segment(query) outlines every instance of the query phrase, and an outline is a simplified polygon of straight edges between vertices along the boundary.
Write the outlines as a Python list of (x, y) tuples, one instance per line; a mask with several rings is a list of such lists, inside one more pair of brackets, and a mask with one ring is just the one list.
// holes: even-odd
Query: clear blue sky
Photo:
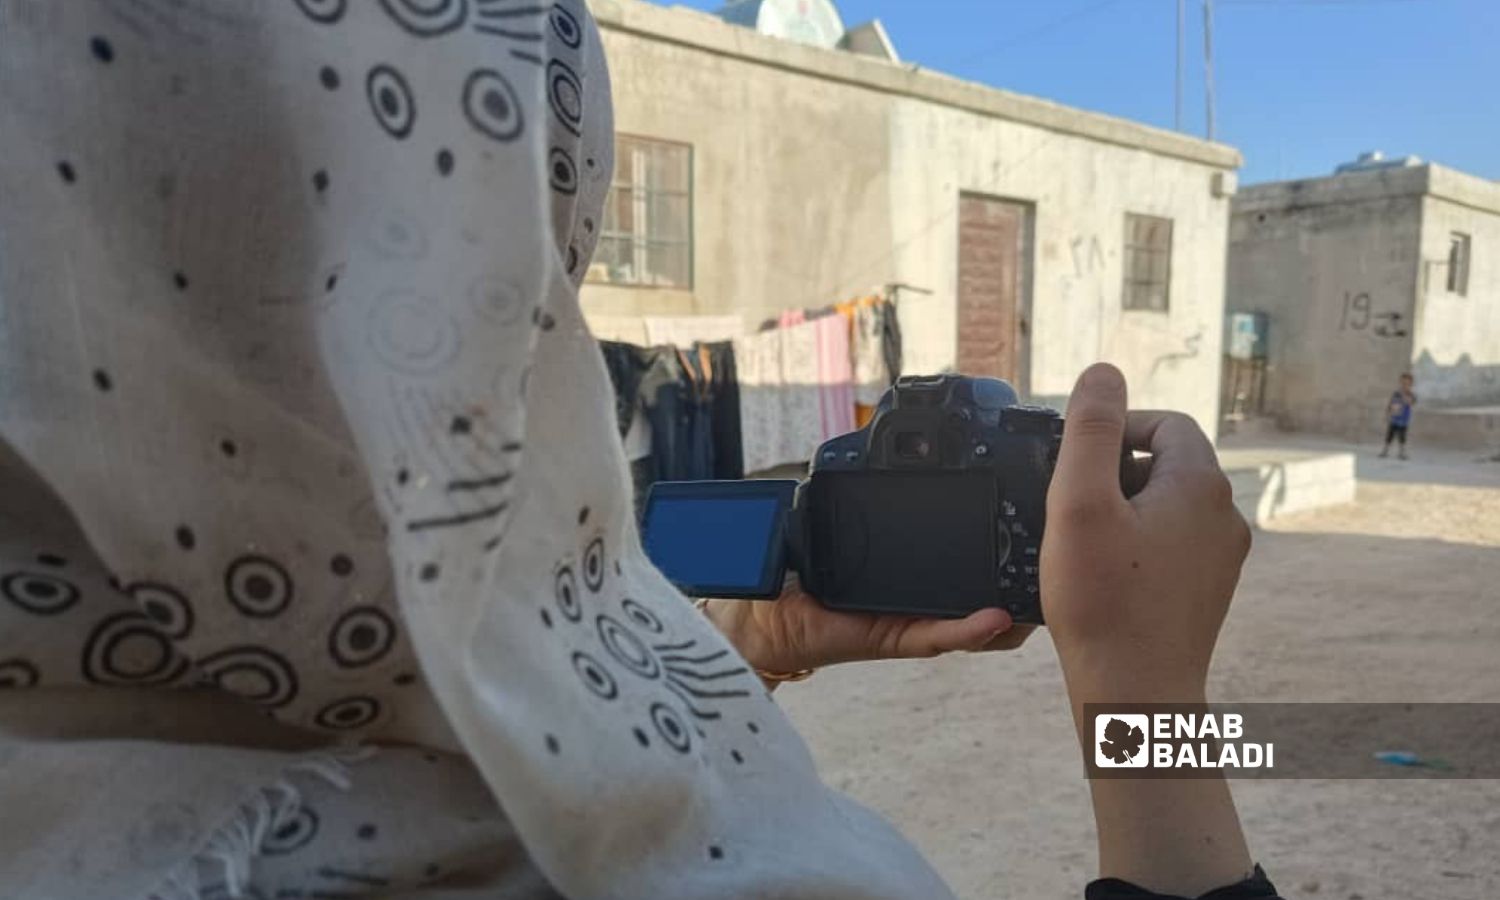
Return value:
[[(1216, 0), (1214, 37), (1219, 139), (1238, 147), (1246, 158), (1243, 183), (1326, 174), (1362, 150), (1382, 149), (1388, 156), (1412, 154), (1491, 179), (1500, 179), (1500, 0)], [(836, 0), (847, 25), (882, 18), (904, 60), (991, 85), (1169, 128), (1173, 127), (1177, 0)], [(1183, 129), (1202, 136), (1204, 123), (1202, 0), (1187, 0), (1186, 78)], [(679, 0), (682, 4), (711, 11), (723, 6), (720, 0)]]

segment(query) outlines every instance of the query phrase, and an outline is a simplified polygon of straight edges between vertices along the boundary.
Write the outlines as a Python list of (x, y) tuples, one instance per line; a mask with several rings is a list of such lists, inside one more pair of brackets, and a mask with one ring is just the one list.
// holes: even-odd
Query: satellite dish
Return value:
[(760, 33), (818, 47), (836, 48), (846, 32), (844, 24), (832, 0), (735, 0), (718, 12), (719, 16), (729, 22), (753, 29)]

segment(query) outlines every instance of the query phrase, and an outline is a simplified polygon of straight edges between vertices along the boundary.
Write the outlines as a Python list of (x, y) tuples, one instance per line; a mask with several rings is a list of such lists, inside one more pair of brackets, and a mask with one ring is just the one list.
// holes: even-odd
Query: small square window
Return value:
[(1123, 309), (1130, 310), (1167, 311), (1169, 307), (1173, 223), (1171, 219), (1126, 213), (1125, 225)]

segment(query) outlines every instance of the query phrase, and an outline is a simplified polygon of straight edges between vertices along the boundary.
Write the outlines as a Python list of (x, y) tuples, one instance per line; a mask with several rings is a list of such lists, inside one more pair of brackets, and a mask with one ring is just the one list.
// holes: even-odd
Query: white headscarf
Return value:
[[(571, 898), (946, 897), (942, 883), (891, 827), (819, 783), (805, 748), (743, 660), (649, 565), (639, 547), (605, 371), (576, 303), (612, 169), (608, 81), (597, 30), (579, 0), (532, 5), (525, 0), (100, 0), (66, 3), (17, 0), (0, 4), (0, 474), (8, 499), (0, 517), (0, 683), (29, 688), (0, 704), (0, 894), (31, 897), (352, 896), (485, 885), (483, 896), (537, 896), (536, 870)], [(280, 726), (385, 745), (402, 742), (432, 749), (386, 749), (361, 762), (342, 751), (293, 752), (267, 735)], [(96, 698), (139, 713), (105, 716)]]

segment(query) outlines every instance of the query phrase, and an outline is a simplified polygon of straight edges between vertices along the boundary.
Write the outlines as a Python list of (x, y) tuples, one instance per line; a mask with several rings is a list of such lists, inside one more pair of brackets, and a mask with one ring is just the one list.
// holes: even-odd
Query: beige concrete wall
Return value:
[(694, 169), (694, 285), (688, 291), (588, 285), (583, 292), (585, 312), (602, 315), (743, 313), (748, 323), (793, 307), (819, 306), (891, 280), (888, 133), (889, 101), (884, 95), (629, 33), (605, 31), (604, 40), (614, 82), (616, 132), (691, 144)]
[[(902, 314), (913, 366), (934, 371), (954, 364), (957, 330), (958, 227), (955, 210), (961, 191), (985, 194), (1034, 204), (1034, 242), (1031, 298), (1029, 392), (1058, 403), (1083, 367), (1101, 358), (1118, 364), (1128, 377), (1137, 406), (1187, 410), (1211, 431), (1216, 419), (1222, 332), (1228, 201), (1212, 196), (1211, 180), (1215, 167), (920, 102), (898, 102), (892, 120), (892, 205), (897, 237), (899, 280), (934, 290), (933, 296), (907, 298)], [(1175, 223), (1168, 313), (1122, 310), (1125, 213), (1129, 212), (1168, 217)]]
[[(1228, 201), (1213, 197), (1212, 176), (1237, 168), (1239, 157), (1231, 148), (860, 57), (772, 40), (691, 12), (631, 2), (595, 1), (614, 82), (617, 131), (693, 145), (695, 272), (691, 291), (586, 285), (584, 311), (591, 317), (739, 312), (749, 325), (787, 308), (820, 306), (899, 281), (929, 289), (932, 295), (905, 294), (901, 305), (909, 372), (937, 372), (955, 364), (959, 195), (965, 190), (1035, 203), (1030, 364), (1023, 378), (1035, 396), (1060, 401), (1080, 369), (1096, 359), (1112, 359), (1130, 376), (1137, 404), (1187, 409), (1212, 432), (1217, 413)], [(1168, 216), (1175, 221), (1170, 313), (1121, 312), (1125, 212)]]
[(1411, 330), (1417, 281), (1423, 182), (1421, 170), (1402, 170), (1254, 187), (1241, 192), (1231, 219), (1227, 298), (1230, 311), (1261, 311), (1271, 315), (1267, 410), (1286, 428), (1368, 439), (1383, 430), (1383, 408), (1400, 375), (1410, 365), (1412, 340), (1397, 333)]
[[(1432, 405), (1500, 404), (1500, 211), (1481, 208), (1430, 195), (1423, 202), (1422, 256), (1423, 273), (1412, 364), (1422, 402)], [(1446, 291), (1446, 266), (1451, 232), (1470, 234), (1471, 257), (1468, 290), (1466, 297)], [(1500, 186), (1494, 186), (1495, 195), (1500, 195)]]

